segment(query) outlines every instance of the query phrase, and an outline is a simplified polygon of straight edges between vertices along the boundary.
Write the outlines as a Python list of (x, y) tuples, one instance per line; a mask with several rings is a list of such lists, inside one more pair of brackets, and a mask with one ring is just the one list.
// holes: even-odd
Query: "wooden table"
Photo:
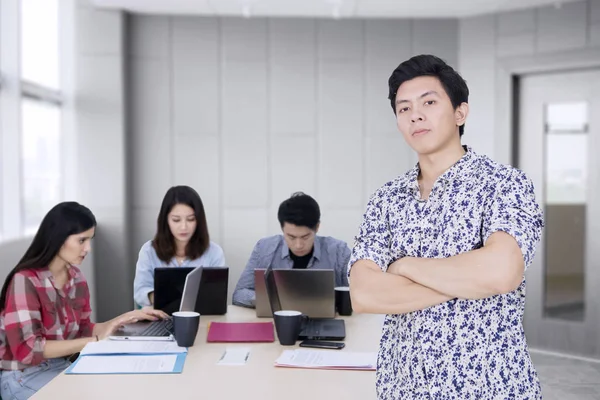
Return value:
[[(254, 310), (230, 306), (226, 315), (213, 317), (202, 316), (195, 344), (189, 350), (182, 374), (160, 375), (68, 375), (62, 374), (53, 380), (32, 398), (37, 400), (48, 399), (56, 400), (161, 399), (177, 400), (182, 399), (255, 400), (319, 400), (351, 399), (364, 400), (375, 399), (375, 371), (346, 371), (295, 369), (274, 367), (274, 363), (283, 350), (297, 348), (299, 342), (294, 346), (281, 346), (277, 340), (273, 343), (206, 343), (208, 321), (249, 322), (271, 320), (267, 318), (256, 318)], [(378, 351), (383, 315), (354, 314), (350, 317), (343, 317), (346, 321), (346, 347), (342, 350), (322, 350), (327, 351)], [(245, 366), (218, 366), (217, 362), (227, 347), (251, 347), (249, 360)]]

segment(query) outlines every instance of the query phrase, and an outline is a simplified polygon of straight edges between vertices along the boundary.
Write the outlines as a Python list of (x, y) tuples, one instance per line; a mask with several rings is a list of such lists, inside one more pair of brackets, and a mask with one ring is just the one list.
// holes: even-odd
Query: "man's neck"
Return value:
[(463, 157), (465, 151), (459, 141), (455, 144), (453, 144), (435, 153), (423, 155), (419, 155), (419, 163), (420, 171), (419, 180), (427, 184), (432, 185), (442, 174)]

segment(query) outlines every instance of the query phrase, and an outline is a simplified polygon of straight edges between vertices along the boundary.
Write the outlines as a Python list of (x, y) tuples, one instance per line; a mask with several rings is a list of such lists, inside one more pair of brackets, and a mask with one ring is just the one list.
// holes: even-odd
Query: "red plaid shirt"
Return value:
[(0, 314), (0, 369), (9, 370), (20, 370), (40, 363), (44, 360), (43, 351), (47, 340), (67, 340), (91, 336), (94, 325), (90, 320), (91, 311), (88, 285), (81, 271), (73, 265), (69, 270), (70, 280), (60, 289), (55, 288), (52, 273), (47, 269), (21, 271), (15, 274), (8, 288), (5, 308)]

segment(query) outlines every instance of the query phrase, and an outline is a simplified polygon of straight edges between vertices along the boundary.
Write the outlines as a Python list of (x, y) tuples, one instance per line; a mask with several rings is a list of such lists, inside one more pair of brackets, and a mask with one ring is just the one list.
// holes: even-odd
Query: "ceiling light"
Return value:
[(253, 5), (259, 0), (238, 0), (241, 5), (241, 11), (244, 18), (250, 18), (252, 15), (252, 11)]
[(332, 11), (332, 18), (337, 20), (341, 18), (341, 11), (343, 0), (325, 0), (327, 3), (331, 5)]
[(244, 4), (242, 8), (242, 13), (245, 18), (250, 18), (251, 16), (251, 6), (248, 4)]

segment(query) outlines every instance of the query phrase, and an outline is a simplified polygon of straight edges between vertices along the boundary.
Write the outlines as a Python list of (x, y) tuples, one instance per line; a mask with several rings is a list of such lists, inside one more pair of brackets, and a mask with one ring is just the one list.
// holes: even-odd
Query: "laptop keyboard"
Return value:
[(168, 336), (173, 333), (173, 323), (171, 318), (167, 318), (169, 319), (165, 319), (152, 322), (149, 326), (140, 333), (141, 336)]

